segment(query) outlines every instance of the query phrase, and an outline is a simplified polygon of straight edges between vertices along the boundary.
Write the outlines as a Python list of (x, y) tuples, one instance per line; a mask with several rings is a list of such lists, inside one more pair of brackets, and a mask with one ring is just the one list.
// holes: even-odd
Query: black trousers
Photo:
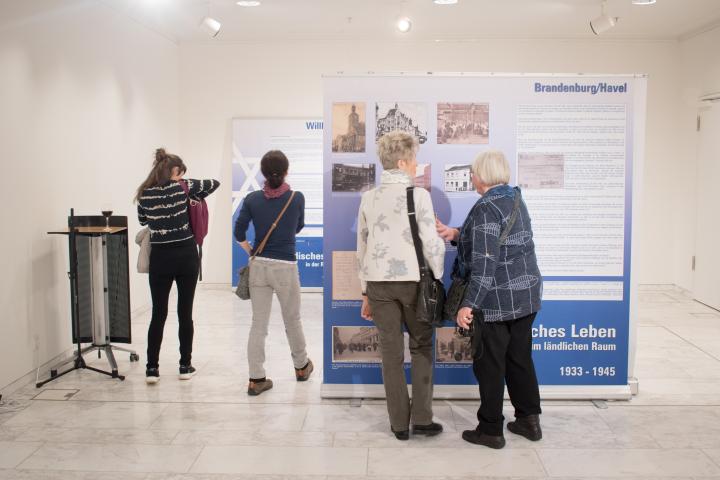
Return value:
[(194, 296), (199, 272), (199, 260), (197, 246), (193, 238), (186, 241), (163, 244), (153, 244), (151, 250), (149, 272), (149, 278), (152, 300), (152, 315), (148, 332), (147, 355), (147, 368), (158, 368), (159, 356), (162, 341), (165, 322), (167, 317), (169, 296), (173, 282), (177, 283), (177, 309), (179, 328), (180, 354), (180, 365), (191, 365), (194, 329), (192, 316)]
[(532, 336), (531, 327), (536, 315), (532, 314), (515, 320), (485, 323), (480, 328), (482, 337), (483, 353), (481, 357), (474, 359), (473, 366), (474, 373), (479, 385), (481, 404), (477, 414), (479, 430), (489, 435), (499, 436), (503, 434), (504, 417), (502, 413), (503, 407), (504, 388), (506, 383), (512, 404), (515, 410), (515, 418), (541, 413), (538, 384), (532, 354)]

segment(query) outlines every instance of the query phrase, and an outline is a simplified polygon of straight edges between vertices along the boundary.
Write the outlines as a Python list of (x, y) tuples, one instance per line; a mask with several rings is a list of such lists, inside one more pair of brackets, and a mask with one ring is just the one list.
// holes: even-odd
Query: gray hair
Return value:
[(481, 153), (477, 156), (472, 166), (472, 173), (484, 184), (490, 186), (501, 184), (509, 184), (511, 172), (509, 164), (502, 151), (496, 150), (490, 150)]
[(408, 160), (416, 156), (419, 146), (417, 139), (413, 136), (407, 133), (395, 130), (384, 135), (377, 141), (377, 153), (384, 169), (387, 170), (397, 169), (399, 161), (404, 159)]

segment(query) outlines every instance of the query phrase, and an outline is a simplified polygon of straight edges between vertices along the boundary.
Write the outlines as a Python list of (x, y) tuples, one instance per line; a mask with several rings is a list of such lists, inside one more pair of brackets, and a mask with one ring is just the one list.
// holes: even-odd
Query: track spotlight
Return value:
[(219, 21), (209, 16), (207, 16), (202, 19), (201, 25), (213, 38), (217, 36), (220, 31), (222, 26)]
[(609, 30), (615, 26), (619, 18), (617, 17), (612, 17), (606, 14), (605, 9), (606, 2), (604, 0), (601, 5), (601, 15), (598, 17), (590, 21), (590, 26), (591, 30), (595, 35), (599, 35)]
[(406, 33), (410, 31), (412, 27), (412, 23), (410, 19), (406, 17), (403, 17), (398, 20), (397, 25), (396, 25), (398, 30), (402, 33)]

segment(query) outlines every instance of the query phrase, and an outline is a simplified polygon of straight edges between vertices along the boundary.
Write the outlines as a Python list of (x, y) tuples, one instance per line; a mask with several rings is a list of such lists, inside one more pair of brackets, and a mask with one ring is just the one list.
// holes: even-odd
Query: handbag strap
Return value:
[(419, 237), (419, 232), (415, 209), (414, 198), (414, 191), (415, 187), (411, 186), (406, 188), (408, 215), (413, 242), (421, 277), (426, 274), (428, 269), (422, 250), (422, 243)]
[(511, 213), (510, 217), (506, 225), (499, 238), (499, 244), (500, 246), (504, 243), (508, 236), (516, 221), (518, 215), (521, 198), (521, 193), (519, 189), (515, 187), (515, 197), (513, 209)]
[(270, 236), (275, 229), (288, 208), (294, 197), (296, 192), (292, 190), (290, 197), (281, 211), (271, 226), (269, 230), (256, 250), (251, 257), (252, 260), (256, 256), (262, 252)]

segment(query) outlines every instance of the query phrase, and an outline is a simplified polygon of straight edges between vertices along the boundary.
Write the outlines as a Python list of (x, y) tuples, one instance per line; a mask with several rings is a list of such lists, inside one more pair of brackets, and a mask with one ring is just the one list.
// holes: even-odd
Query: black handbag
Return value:
[[(453, 277), (451, 285), (448, 291), (443, 313), (445, 319), (455, 322), (457, 313), (460, 309), (465, 296), (468, 284), (467, 278), (459, 277)], [(520, 190), (516, 188), (516, 193), (512, 212), (508, 221), (499, 238), (499, 245), (503, 244), (509, 235), (516, 221), (521, 200), (521, 194)]]
[(422, 250), (422, 243), (419, 237), (419, 231), (416, 216), (414, 200), (414, 187), (408, 187), (406, 191), (407, 193), (407, 206), (411, 232), (420, 272), (420, 278), (418, 286), (417, 301), (416, 311), (418, 320), (429, 324), (433, 326), (440, 326), (443, 322), (443, 313), (445, 301), (445, 290), (442, 281), (435, 279), (434, 274), (427, 265)]

